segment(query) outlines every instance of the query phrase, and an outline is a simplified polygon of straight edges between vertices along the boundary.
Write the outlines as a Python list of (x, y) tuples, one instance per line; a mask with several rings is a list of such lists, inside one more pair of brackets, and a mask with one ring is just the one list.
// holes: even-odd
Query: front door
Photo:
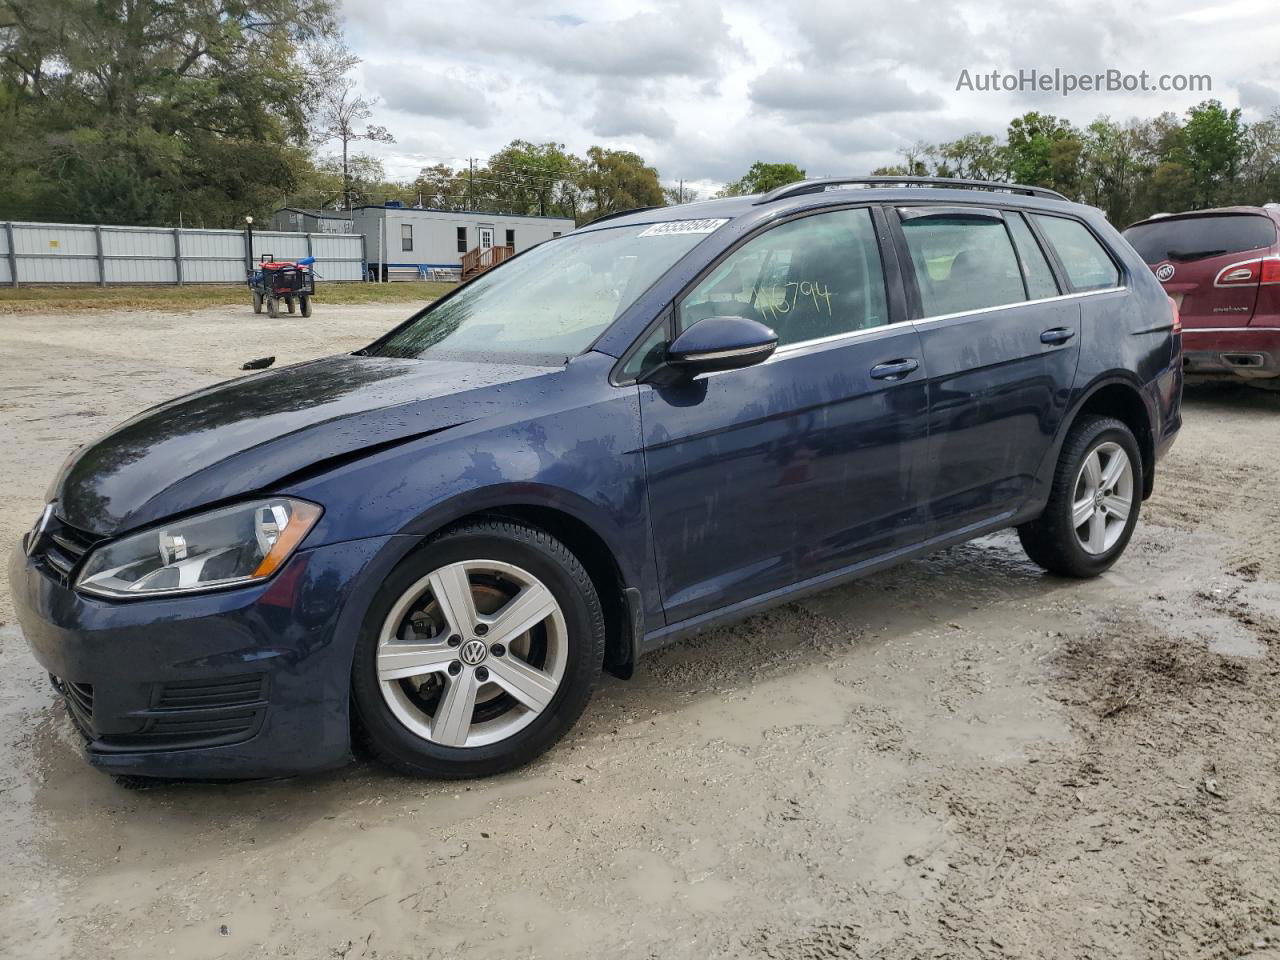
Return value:
[(928, 499), (932, 533), (939, 535), (998, 518), (1020, 506), (1030, 494), (1032, 482), (1064, 416), (1078, 362), (1082, 332), (1079, 300), (1062, 296), (1058, 281), (1034, 232), (1020, 213), (969, 207), (907, 207), (898, 211), (910, 262), (906, 274), (915, 281), (916, 319), (929, 372), (930, 476)]
[(481, 250), (487, 250), (492, 248), (494, 239), (494, 228), (490, 226), (481, 226), (479, 229), (479, 246)]
[(668, 623), (675, 623), (841, 568), (916, 539), (921, 522), (915, 501), (926, 456), (926, 381), (918, 333), (909, 322), (891, 323), (880, 252), (870, 210), (855, 208), (808, 216), (781, 224), (746, 242), (717, 264), (675, 308), (676, 332), (709, 315), (751, 316), (777, 330), (780, 347), (771, 359), (754, 367), (702, 376), (673, 386), (640, 388), (642, 426), (656, 558)]

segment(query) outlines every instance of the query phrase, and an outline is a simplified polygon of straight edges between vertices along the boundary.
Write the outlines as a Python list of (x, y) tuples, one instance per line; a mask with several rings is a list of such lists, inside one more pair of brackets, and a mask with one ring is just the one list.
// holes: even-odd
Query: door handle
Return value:
[(1071, 339), (1076, 333), (1073, 329), (1061, 327), (1045, 330), (1040, 336), (1040, 341), (1045, 344), (1056, 345), (1065, 343)]
[(881, 363), (872, 367), (870, 371), (871, 378), (879, 380), (898, 380), (917, 370), (920, 362), (913, 358), (904, 358), (897, 360)]

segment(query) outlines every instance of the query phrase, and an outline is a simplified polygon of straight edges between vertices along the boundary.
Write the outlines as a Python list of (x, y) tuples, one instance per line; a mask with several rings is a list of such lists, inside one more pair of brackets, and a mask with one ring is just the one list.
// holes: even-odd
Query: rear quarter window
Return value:
[(1119, 270), (1109, 254), (1088, 228), (1078, 221), (1056, 216), (1033, 214), (1034, 219), (1048, 242), (1053, 247), (1074, 291), (1102, 290), (1118, 286), (1120, 281)]
[(1266, 216), (1247, 214), (1235, 214), (1163, 219), (1135, 225), (1124, 231), (1123, 235), (1147, 264), (1153, 265), (1166, 261), (1184, 262), (1269, 247), (1275, 243), (1277, 234), (1274, 223)]

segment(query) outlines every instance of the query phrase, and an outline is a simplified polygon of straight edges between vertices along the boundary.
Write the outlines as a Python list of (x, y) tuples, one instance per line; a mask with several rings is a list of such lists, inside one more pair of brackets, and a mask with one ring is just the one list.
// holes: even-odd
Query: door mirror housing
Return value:
[(715, 316), (696, 321), (667, 347), (666, 364), (688, 376), (708, 372), (738, 369), (761, 363), (774, 353), (778, 344), (777, 334), (770, 328), (752, 319), (734, 316)]

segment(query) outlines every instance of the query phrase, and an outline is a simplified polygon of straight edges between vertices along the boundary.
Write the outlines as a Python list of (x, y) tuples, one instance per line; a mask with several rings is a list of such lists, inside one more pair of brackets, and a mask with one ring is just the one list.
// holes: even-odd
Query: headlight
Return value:
[(321, 516), (322, 508), (308, 502), (284, 498), (273, 498), (229, 507), (172, 522), (102, 546), (90, 554), (75, 584), (83, 592), (114, 598), (128, 598), (202, 591), (263, 580), (280, 568)]

